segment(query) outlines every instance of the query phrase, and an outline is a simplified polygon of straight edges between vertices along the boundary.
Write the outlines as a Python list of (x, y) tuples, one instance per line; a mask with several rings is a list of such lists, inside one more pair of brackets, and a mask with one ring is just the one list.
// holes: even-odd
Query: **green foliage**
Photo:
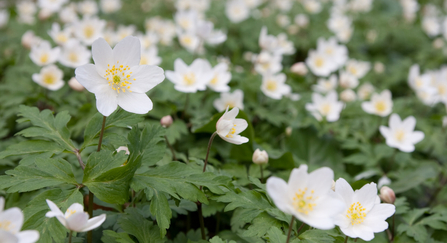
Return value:
[(119, 226), (127, 233), (136, 237), (140, 243), (161, 243), (166, 242), (160, 236), (158, 226), (155, 225), (150, 221), (146, 219), (136, 209), (130, 208), (126, 210), (126, 214), (122, 215), (118, 220)]

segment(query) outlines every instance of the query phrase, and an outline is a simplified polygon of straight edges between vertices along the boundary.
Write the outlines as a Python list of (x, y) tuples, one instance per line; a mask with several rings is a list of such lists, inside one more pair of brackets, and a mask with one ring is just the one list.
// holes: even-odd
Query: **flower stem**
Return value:
[(199, 220), (201, 228), (201, 235), (203, 240), (206, 240), (205, 229), (203, 216), (202, 209), (202, 203), (198, 202), (198, 206)]
[(175, 162), (177, 159), (175, 155), (175, 151), (171, 144), (169, 142), (167, 138), (167, 136), (165, 136), (165, 139), (166, 143), (170, 149), (172, 154), (172, 158)]
[(263, 173), (263, 168), (262, 164), (260, 164), (260, 168), (261, 178), (261, 182), (262, 184), (264, 180)]
[(70, 231), (69, 236), (69, 243), (72, 243), (72, 237), (73, 231)]
[(346, 236), (345, 239), (344, 243), (347, 243), (348, 242), (348, 238), (350, 237)]
[(106, 120), (107, 117), (105, 116), (103, 116), (103, 120), (101, 130), (98, 144), (97, 151), (98, 153), (101, 149), (101, 148), (104, 132)]
[(393, 223), (392, 229), (392, 231), (391, 234), (392, 232), (391, 236), (392, 234), (391, 241), (392, 242), (394, 241), (395, 231), (395, 214), (393, 214), (392, 219), (392, 225)]
[(293, 215), (290, 223), (289, 226), (289, 228), (287, 238), (286, 243), (289, 243), (290, 237), (292, 231), (294, 220), (295, 219)]
[(186, 111), (188, 107), (189, 103), (189, 93), (186, 93), (186, 98), (184, 108), (182, 112), (182, 114), (181, 118), (184, 119), (185, 119)]
[(214, 132), (211, 137), (209, 141), (207, 151), (205, 160), (203, 170), (204, 173), (206, 170), (206, 168), (208, 160), (210, 149), (215, 136), (217, 135), (217, 132)]
[(301, 223), (303, 224), (297, 229), (297, 235), (299, 235), (299, 233), (301, 230), (305, 225), (305, 223)]

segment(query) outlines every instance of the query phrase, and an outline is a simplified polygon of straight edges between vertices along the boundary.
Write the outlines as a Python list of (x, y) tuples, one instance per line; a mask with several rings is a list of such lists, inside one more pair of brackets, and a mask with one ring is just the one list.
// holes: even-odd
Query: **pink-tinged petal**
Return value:
[(266, 185), (266, 190), (268, 194), (272, 199), (275, 205), (282, 211), (289, 214), (293, 212), (290, 211), (290, 205), (292, 205), (291, 197), (288, 193), (288, 184), (283, 180), (279, 178), (275, 177), (271, 177), (267, 180)]
[(2, 243), (17, 243), (18, 241), (18, 237), (12, 233), (8, 232), (9, 231), (0, 230), (0, 238)]
[[(47, 199), (46, 201), (51, 211), (46, 214), (46, 217), (54, 217), (58, 215), (63, 216), (64, 216), (64, 215), (57, 205), (51, 201)], [(53, 213), (51, 215), (53, 216), (48, 216), (49, 213)]]
[(24, 221), (24, 217), (22, 212), (19, 208), (15, 207), (7, 209), (0, 214), (0, 222), (8, 221), (11, 223), (9, 227), (9, 231), (15, 234), (19, 232), (22, 226)]
[(104, 222), (106, 218), (106, 214), (102, 214), (100, 215), (92, 218), (88, 220), (87, 224), (83, 227), (85, 228), (80, 232), (86, 232), (94, 229), (98, 227)]
[(176, 84), (180, 82), (180, 78), (179, 78), (178, 74), (172, 71), (166, 71), (165, 74), (167, 79), (171, 81), (172, 83)]
[(374, 183), (370, 183), (365, 185), (360, 189), (355, 191), (354, 202), (359, 202), (361, 205), (367, 212), (372, 209), (375, 204), (375, 200), (377, 196), (377, 185)]
[(26, 231), (22, 231), (17, 234), (16, 235), (17, 239), (18, 237), (18, 242), (16, 243), (35, 243), (39, 238), (39, 232), (36, 230), (24, 230)]
[(123, 65), (124, 67), (129, 66), (129, 68), (139, 65), (141, 57), (141, 46), (140, 42), (138, 38), (133, 36), (127, 36), (116, 45), (113, 50), (113, 64), (116, 65)]
[(344, 201), (346, 205), (350, 206), (353, 203), (354, 199), (354, 192), (351, 186), (345, 179), (341, 178), (340, 178), (336, 181), (335, 186), (335, 193), (336, 193), (341, 196), (341, 197)]
[(235, 125), (234, 127), (236, 130), (235, 134), (238, 134), (245, 130), (248, 126), (248, 122), (244, 119), (235, 119), (233, 122), (234, 126)]
[(380, 126), (379, 129), (380, 132), (386, 139), (392, 136), (390, 128), (384, 126)]
[(66, 210), (68, 211), (66, 211), (64, 216), (67, 218), (71, 215), (75, 213), (83, 212), (84, 211), (84, 207), (80, 204), (78, 203), (74, 203)]
[(145, 93), (139, 94), (141, 93), (134, 93), (126, 92), (124, 93), (120, 93), (118, 96), (118, 105), (125, 110), (132, 113), (141, 114), (145, 114), (149, 112), (153, 107), (153, 103)]
[(104, 88), (98, 92), (95, 93), (96, 99), (96, 106), (98, 110), (102, 115), (107, 116), (108, 116), (115, 111), (118, 105), (118, 100), (116, 91), (107, 86), (104, 87), (106, 88)]
[(369, 241), (373, 239), (374, 238), (374, 234), (372, 230), (368, 227), (362, 224), (359, 224), (352, 227), (352, 231), (356, 234), (358, 238), (360, 238), (365, 241)]
[(92, 93), (96, 93), (103, 89), (108, 88), (108, 83), (106, 79), (97, 73), (95, 65), (91, 64), (87, 64), (80, 67), (76, 68), (75, 72), (75, 76), (79, 83), (81, 83), (88, 91)]
[(423, 140), (425, 136), (423, 132), (419, 131), (416, 131), (412, 132), (408, 139), (409, 139), (409, 143), (410, 142), (413, 144), (415, 144)]
[(106, 75), (106, 71), (109, 67), (107, 66), (110, 65), (110, 67), (114, 65), (113, 60), (113, 53), (112, 49), (109, 45), (103, 38), (100, 38), (93, 42), (92, 47), (92, 56), (95, 64), (95, 68), (98, 74), (102, 76)]
[(326, 167), (322, 167), (308, 174), (308, 181), (312, 183), (308, 183), (308, 190), (312, 191), (313, 190), (316, 197), (322, 196), (326, 195), (331, 188), (334, 175), (333, 171), (330, 168)]
[(132, 72), (130, 90), (134, 92), (145, 93), (163, 81), (165, 77), (163, 69), (157, 66), (144, 65), (140, 65), (132, 68), (129, 70)]
[(307, 171), (308, 169), (307, 165), (303, 164), (301, 164), (299, 168), (297, 168), (293, 169), (290, 175), (288, 182), (289, 190), (289, 194), (293, 196), (294, 194), (298, 192), (299, 189), (304, 190), (308, 185), (308, 175)]
[(78, 212), (76, 213), (75, 213), (68, 218), (67, 219), (67, 228), (70, 230), (77, 232), (82, 232), (83, 228), (84, 228), (88, 221), (88, 214), (85, 212)]
[(410, 132), (414, 131), (414, 130), (416, 123), (416, 119), (412, 116), (407, 117), (405, 120), (402, 121), (402, 128), (406, 131)]

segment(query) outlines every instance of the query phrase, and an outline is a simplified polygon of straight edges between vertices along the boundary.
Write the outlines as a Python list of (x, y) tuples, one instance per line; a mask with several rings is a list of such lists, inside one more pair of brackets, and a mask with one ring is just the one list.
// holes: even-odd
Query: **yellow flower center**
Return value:
[(274, 91), (277, 90), (277, 84), (276, 82), (272, 80), (268, 80), (266, 84), (266, 89), (270, 91)]
[(0, 229), (7, 231), (10, 231), (13, 226), (14, 225), (10, 222), (12, 221), (6, 220), (2, 221), (0, 221)]
[[(104, 76), (107, 80), (110, 87), (111, 86), (113, 90), (117, 91), (117, 93), (121, 93), (119, 91), (126, 92), (127, 89), (129, 92), (133, 92), (130, 90), (132, 82), (130, 82), (132, 72), (128, 71), (130, 70), (129, 66), (127, 66), (119, 65), (119, 61), (117, 61), (117, 64), (110, 67), (110, 64), (108, 64), (108, 68)], [(133, 80), (136, 81), (135, 77)]]
[(140, 65), (147, 65), (149, 62), (148, 58), (146, 56), (142, 56), (140, 61)]
[(355, 67), (352, 66), (348, 68), (349, 72), (354, 75), (356, 75), (358, 71)]
[(320, 109), (320, 111), (321, 115), (326, 116), (328, 115), (331, 110), (331, 105), (326, 103), (327, 104), (323, 104)]
[(89, 25), (88, 25), (84, 27), (84, 36), (89, 39), (89, 38), (93, 37), (93, 36), (95, 32), (95, 30), (93, 26)]
[(315, 60), (315, 66), (319, 68), (323, 66), (324, 64), (324, 59), (320, 57), (317, 57)]
[(45, 53), (41, 55), (40, 58), (41, 63), (47, 63), (49, 58), (49, 57), (48, 53)]
[(446, 92), (447, 91), (445, 86), (443, 85), (439, 85), (438, 88), (438, 93), (442, 95), (444, 95)]
[(228, 101), (230, 102), (226, 102), (225, 107), (234, 108), (236, 106), (234, 102)]
[(61, 43), (66, 43), (68, 40), (67, 36), (65, 34), (61, 33), (57, 35), (56, 40)]
[(420, 87), (424, 84), (423, 83), (421, 78), (416, 78), (415, 82), (416, 86), (416, 87)]
[(210, 82), (211, 85), (217, 85), (219, 80), (216, 74)]
[(328, 55), (332, 55), (334, 51), (332, 48), (328, 48), (327, 47), (326, 52)]
[(375, 105), (376, 111), (380, 112), (384, 112), (386, 109), (386, 105), (384, 101), (379, 101), (375, 103)]
[(54, 84), (56, 81), (56, 77), (54, 75), (50, 73), (48, 73), (41, 75), (43, 76), (42, 79), (43, 83), (49, 85)]
[(230, 131), (226, 136), (228, 138), (232, 138), (236, 131), (236, 129), (234, 127), (236, 127), (236, 125), (235, 123), (233, 129), (232, 127)]
[(295, 208), (299, 213), (303, 213), (307, 215), (309, 212), (313, 211), (313, 208), (317, 205), (313, 202), (318, 198), (313, 196), (314, 192), (314, 190), (310, 190), (310, 196), (307, 192), (308, 188), (304, 188), (304, 190), (299, 189), (297, 193), (296, 191), (294, 198), (293, 196), (293, 204)]
[(366, 217), (365, 209), (358, 201), (357, 203), (353, 203), (347, 211), (346, 217), (350, 219), (351, 221), (351, 225), (358, 224), (362, 223), (363, 222), (365, 217)]
[(192, 38), (188, 36), (182, 37), (182, 43), (184, 43), (186, 45), (191, 45), (192, 41)]
[(396, 132), (395, 135), (396, 141), (397, 139), (400, 143), (401, 142), (403, 141), (405, 136), (405, 132), (402, 130), (400, 130)]
[(74, 52), (71, 52), (68, 57), (68, 59), (72, 62), (77, 63), (79, 60), (78, 54)]
[(76, 210), (71, 210), (67, 209), (67, 214), (68, 212), (67, 218), (71, 216), (75, 213), (76, 213)]
[(194, 73), (188, 73), (183, 76), (183, 80), (184, 84), (190, 86), (195, 84), (196, 82), (196, 78)]

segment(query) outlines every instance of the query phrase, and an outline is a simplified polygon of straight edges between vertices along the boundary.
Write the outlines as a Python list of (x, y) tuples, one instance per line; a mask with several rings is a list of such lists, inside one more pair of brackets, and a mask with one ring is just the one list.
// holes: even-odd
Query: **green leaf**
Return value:
[(293, 158), (293, 154), (290, 152), (285, 152), (281, 157), (277, 158), (269, 157), (269, 159), (268, 166), (272, 168), (283, 169), (292, 169), (296, 167), (296, 165)]
[(279, 228), (273, 226), (267, 231), (265, 239), (266, 238), (269, 241), (267, 242), (276, 243), (281, 243), (286, 242), (287, 238), (287, 237)]
[(31, 122), (33, 126), (25, 129), (16, 134), (26, 137), (43, 137), (51, 140), (56, 142), (63, 148), (68, 151), (72, 151), (76, 150), (75, 146), (70, 138), (70, 133), (67, 127), (67, 123), (68, 123), (71, 117), (69, 116), (68, 111), (64, 111), (59, 113), (54, 117), (50, 110), (44, 110), (41, 112), (35, 107), (20, 106), (18, 116), (23, 117), (17, 120), (20, 123), (27, 121)]
[(141, 157), (130, 158), (126, 164), (127, 155), (123, 151), (114, 155), (112, 151), (101, 150), (103, 151), (92, 153), (89, 157), (84, 171), (83, 184), (85, 185), (102, 201), (113, 204), (122, 204), (128, 201), (129, 195), (129, 183), (136, 170), (141, 164)]
[(29, 141), (24, 141), (10, 146), (5, 150), (1, 152), (0, 153), (0, 159), (15, 155), (26, 155), (38, 153), (50, 152), (54, 154), (62, 152), (64, 148), (54, 142), (38, 140), (27, 140)]
[(78, 184), (73, 173), (71, 164), (62, 159), (47, 159), (37, 158), (35, 162), (35, 166), (26, 165), (19, 165), (13, 170), (7, 171), (5, 176), (0, 176), (0, 189), (9, 188), (7, 192), (9, 193), (14, 192), (24, 192), (31, 191), (46, 187), (67, 184), (76, 185)]
[(170, 223), (170, 219), (172, 218), (172, 212), (169, 206), (168, 200), (164, 194), (164, 193), (154, 190), (154, 195), (152, 198), (150, 208), (151, 214), (152, 214), (156, 217), (157, 223), (160, 228), (160, 234), (162, 238), (166, 235), (166, 231), (169, 227)]
[(254, 209), (266, 210), (272, 207), (265, 197), (262, 196), (259, 192), (255, 191), (246, 191), (238, 194), (234, 192), (229, 192), (222, 196), (216, 198), (218, 202), (224, 202), (228, 204), (223, 211), (229, 211), (233, 210), (237, 208)]
[(249, 226), (247, 230), (242, 233), (241, 235), (245, 237), (251, 237), (255, 236), (258, 237), (262, 237), (272, 228), (276, 228), (287, 227), (287, 225), (282, 223), (274, 218), (265, 212), (260, 214), (253, 220), (251, 225)]
[(115, 232), (111, 230), (105, 230), (104, 232), (103, 230), (103, 235), (101, 239), (102, 242), (105, 243), (135, 243), (129, 236), (129, 235), (123, 232), (119, 233)]
[(157, 124), (152, 126), (148, 125), (141, 131), (136, 127), (134, 127), (127, 137), (130, 142), (128, 147), (131, 154), (142, 154), (142, 164), (146, 166), (150, 166), (154, 165), (163, 158), (165, 153), (166, 145), (164, 141), (165, 131), (166, 129)]
[[(389, 186), (397, 193), (401, 193), (416, 187), (427, 180), (434, 178), (438, 175), (438, 166), (431, 163), (423, 163), (417, 168), (413, 168), (405, 170), (401, 170), (396, 174), (397, 180), (393, 181), (393, 183)], [(407, 179), (411, 177), (411, 180)]]
[(127, 233), (132, 235), (136, 237), (140, 243), (162, 243), (166, 241), (160, 237), (160, 231), (159, 227), (155, 225), (150, 221), (144, 218), (138, 210), (134, 208), (126, 208), (126, 214), (122, 216), (118, 219), (118, 223), (123, 230)]
[(307, 230), (301, 234), (299, 236), (300, 239), (303, 239), (299, 242), (308, 243), (332, 243), (336, 240), (334, 238), (329, 235), (324, 231), (315, 229), (311, 229), (313, 230)]
[(225, 240), (225, 241), (218, 236), (214, 236), (213, 238), (208, 241), (211, 243), (236, 243), (236, 241), (230, 240), (231, 241)]

